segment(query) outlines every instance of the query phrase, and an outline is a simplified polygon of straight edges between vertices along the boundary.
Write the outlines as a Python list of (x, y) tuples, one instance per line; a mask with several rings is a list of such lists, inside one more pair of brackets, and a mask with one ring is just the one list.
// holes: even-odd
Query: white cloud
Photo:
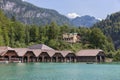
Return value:
[(26, 0), (21, 0), (24, 1), (28, 1)]
[(100, 18), (96, 18), (101, 21), (103, 20)]
[(80, 17), (80, 15), (76, 13), (68, 13), (67, 16), (69, 18), (73, 18)]

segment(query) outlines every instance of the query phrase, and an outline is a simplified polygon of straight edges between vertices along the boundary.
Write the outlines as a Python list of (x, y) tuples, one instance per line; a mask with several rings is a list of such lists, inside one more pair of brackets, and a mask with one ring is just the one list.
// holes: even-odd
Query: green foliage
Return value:
[(118, 53), (114, 55), (113, 60), (113, 61), (117, 62), (115, 61), (120, 61), (120, 52), (118, 52)]
[(37, 42), (38, 40), (39, 32), (39, 28), (34, 25), (35, 26), (31, 26), (29, 31), (30, 37), (30, 42)]
[[(4, 46), (19, 47), (26, 47), (30, 45), (37, 44), (45, 44), (51, 47), (52, 47), (57, 50), (70, 50), (75, 51), (75, 52), (80, 50), (81, 49), (88, 49), (99, 48), (105, 50), (106, 52), (113, 51), (114, 51), (114, 48), (110, 37), (106, 37), (102, 32), (100, 29), (96, 28), (85, 28), (83, 27), (79, 28), (73, 27), (69, 27), (69, 26), (65, 24), (66, 25), (59, 26), (54, 22), (53, 22), (50, 24), (45, 26), (27, 25), (21, 23), (16, 21), (15, 17), (13, 15), (12, 19), (9, 19), (6, 17), (4, 15), (1, 11), (0, 14), (0, 46)], [(72, 43), (68, 43), (62, 40), (62, 34), (65, 33), (76, 33), (80, 34), (81, 38), (81, 40), (80, 42), (71, 44)]]
[(110, 38), (112, 39), (110, 40), (112, 40), (114, 44), (116, 49), (119, 49), (120, 45), (120, 35), (119, 37), (120, 33), (120, 12), (118, 12), (113, 14), (106, 16), (108, 17), (104, 20), (103, 20), (100, 22), (94, 25), (94, 27), (97, 27), (101, 29), (104, 34)]
[(57, 39), (58, 37), (59, 29), (57, 25), (55, 24), (57, 23), (52, 22), (49, 27), (48, 29), (48, 33), (46, 34), (48, 34), (48, 38), (49, 40), (53, 39)]
[(97, 28), (93, 28), (91, 32), (90, 42), (93, 44), (95, 48), (99, 48), (98, 47), (102, 48), (105, 43), (105, 39), (106, 41), (105, 37), (106, 38), (103, 33), (102, 33), (100, 29)]
[(93, 43), (94, 48), (98, 48), (102, 49), (106, 51), (107, 49), (107, 52), (115, 50), (114, 49), (112, 42), (113, 41), (108, 40), (107, 38), (99, 28), (92, 28), (91, 33), (90, 40), (89, 40), (92, 45)]

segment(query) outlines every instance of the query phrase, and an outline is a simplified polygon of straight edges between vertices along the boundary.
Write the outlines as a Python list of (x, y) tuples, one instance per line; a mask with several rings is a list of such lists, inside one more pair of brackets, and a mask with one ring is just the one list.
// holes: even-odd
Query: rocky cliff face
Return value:
[(71, 20), (69, 19), (65, 16), (58, 13), (57, 11), (49, 9), (41, 8), (35, 6), (31, 4), (21, 0), (0, 0), (0, 8), (4, 11), (6, 15), (10, 18), (14, 16), (16, 19), (17, 20), (26, 24), (30, 24), (43, 25), (49, 24), (54, 21), (55, 22), (59, 25), (68, 24), (78, 27), (80, 26), (89, 27), (93, 26), (93, 24), (94, 24), (99, 21), (93, 17), (89, 16), (85, 16), (79, 17), (76, 18)]
[(4, 11), (7, 16), (11, 18), (13, 16), (15, 16), (17, 20), (18, 20), (26, 24), (30, 24), (45, 25), (51, 23), (53, 21), (59, 24), (60, 25), (66, 23), (70, 24), (69, 21), (70, 20), (66, 17), (58, 13), (57, 11), (48, 9), (42, 8), (37, 7), (29, 3), (25, 2), (24, 2), (21, 0), (1, 0), (0, 3), (0, 8)]

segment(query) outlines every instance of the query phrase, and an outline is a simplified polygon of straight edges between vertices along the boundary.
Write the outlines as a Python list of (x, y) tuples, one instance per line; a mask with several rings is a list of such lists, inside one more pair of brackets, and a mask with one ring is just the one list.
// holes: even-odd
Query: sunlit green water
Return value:
[(120, 80), (120, 65), (118, 64), (91, 64), (75, 63), (30, 63), (26, 64), (24, 63), (20, 63), (18, 64), (0, 64), (0, 80)]

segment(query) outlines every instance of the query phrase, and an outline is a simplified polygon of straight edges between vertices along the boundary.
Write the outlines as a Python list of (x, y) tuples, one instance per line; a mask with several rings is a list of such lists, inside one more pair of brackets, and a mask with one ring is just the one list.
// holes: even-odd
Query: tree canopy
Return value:
[[(86, 49), (90, 48), (95, 49), (97, 48), (102, 49), (109, 52), (110, 51), (114, 51), (114, 47), (112, 42), (110, 38), (105, 36), (104, 34), (100, 29), (96, 28), (87, 28), (81, 27), (77, 28), (75, 27), (69, 26), (66, 24), (59, 26), (54, 22), (51, 23), (51, 24), (43, 26), (31, 25), (26, 25), (21, 23), (17, 21), (16, 20), (14, 16), (10, 19), (7, 18), (1, 10), (0, 12), (0, 42), (0, 46), (20, 47), (26, 47), (33, 44), (45, 44), (58, 50), (68, 50), (77, 51), (81, 49)], [(80, 34), (81, 40), (80, 42), (72, 44), (70, 44), (62, 40), (62, 34), (65, 33), (76, 33)]]

